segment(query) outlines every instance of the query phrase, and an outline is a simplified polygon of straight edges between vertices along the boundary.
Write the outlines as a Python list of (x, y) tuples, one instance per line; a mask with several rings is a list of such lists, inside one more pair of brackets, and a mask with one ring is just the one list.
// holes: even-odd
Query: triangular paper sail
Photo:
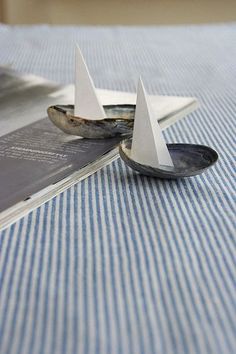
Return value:
[(90, 75), (86, 64), (79, 47), (77, 45), (76, 50), (76, 56), (75, 79), (75, 104), (74, 115), (83, 118), (94, 120), (98, 120), (106, 118), (106, 115), (102, 105), (99, 100), (96, 91), (93, 81)]
[(136, 108), (134, 124), (133, 137), (131, 151), (131, 158), (137, 162), (141, 164), (146, 165), (157, 168), (162, 165), (173, 167), (173, 163), (158, 122), (156, 116), (155, 118), (153, 114), (141, 79), (140, 78), (138, 85)]

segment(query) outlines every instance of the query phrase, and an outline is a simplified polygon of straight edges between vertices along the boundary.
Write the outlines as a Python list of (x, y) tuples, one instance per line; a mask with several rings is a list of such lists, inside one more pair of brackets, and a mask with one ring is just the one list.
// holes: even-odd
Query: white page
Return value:
[[(148, 95), (150, 104), (151, 104), (154, 113), (158, 118), (160, 120), (167, 118), (166, 124), (164, 124), (162, 128), (166, 128), (172, 124), (176, 121), (182, 118), (196, 109), (199, 105), (197, 99), (193, 97), (164, 96), (160, 95)], [(136, 104), (136, 93), (117, 91), (102, 89), (96, 89), (98, 95), (102, 104), (104, 105), (123, 104)], [(50, 95), (53, 99), (58, 97), (58, 102), (61, 102), (61, 104), (72, 104), (74, 95), (74, 85), (67, 85), (62, 89)]]
[[(12, 131), (34, 122), (47, 116), (47, 107), (51, 105), (60, 104), (73, 104), (74, 96), (74, 85), (68, 85), (61, 87), (45, 79), (32, 75), (25, 75), (17, 74), (25, 80), (25, 85), (29, 86), (29, 88), (37, 86), (39, 83), (47, 88), (50, 84), (54, 88), (51, 93), (45, 93), (45, 99), (47, 96), (48, 106), (45, 106), (43, 111), (41, 106), (33, 105), (30, 100), (27, 104), (24, 101), (24, 106), (15, 106), (12, 102), (11, 109), (17, 113), (9, 118), (9, 107), (7, 107), (6, 112), (2, 111), (0, 119), (0, 137)], [(166, 121), (162, 121), (162, 129), (166, 128), (189, 113), (193, 111), (198, 107), (198, 103), (196, 99), (192, 97), (160, 96), (151, 95), (149, 98), (154, 112), (160, 120), (165, 119)], [(101, 102), (103, 105), (116, 104), (136, 104), (136, 93), (116, 91), (101, 89), (96, 89)], [(21, 109), (21, 119), (16, 119), (18, 115), (19, 109)]]

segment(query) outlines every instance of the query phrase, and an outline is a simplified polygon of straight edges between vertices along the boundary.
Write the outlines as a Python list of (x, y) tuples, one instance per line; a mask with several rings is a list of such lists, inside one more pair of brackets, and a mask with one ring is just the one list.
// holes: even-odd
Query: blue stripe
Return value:
[[(29, 302), (33, 277), (33, 272), (35, 260), (36, 245), (37, 237), (38, 237), (37, 228), (33, 228), (32, 243), (32, 249), (30, 257), (30, 262), (29, 273), (26, 288), (25, 307), (24, 309), (22, 318), (23, 318), (22, 326), (20, 331), (20, 335), (19, 339), (20, 341), (18, 349), (18, 354), (22, 353), (22, 348), (25, 338), (25, 332), (27, 323), (28, 307), (27, 307)], [(38, 208), (36, 212), (36, 225), (39, 224), (40, 214), (40, 208)]]
[[(105, 221), (107, 229), (108, 243), (111, 262), (112, 284), (113, 296), (116, 304), (115, 309), (115, 317), (116, 315), (118, 325), (117, 326), (118, 335), (120, 338), (120, 325), (118, 320), (119, 316), (117, 309), (117, 298), (115, 288), (116, 285), (115, 282), (114, 268), (115, 270), (114, 261), (112, 247), (112, 243), (110, 238), (111, 230), (114, 230), (117, 236), (116, 240), (117, 244), (117, 249), (119, 260), (119, 264), (121, 276), (121, 282), (122, 292), (124, 303), (124, 307), (125, 317), (129, 335), (129, 344), (130, 352), (133, 352), (133, 346), (131, 334), (131, 322), (129, 314), (129, 310), (127, 301), (127, 297), (125, 285), (124, 280), (124, 270), (121, 252), (120, 253), (121, 246), (118, 235), (117, 230), (118, 232), (118, 226), (115, 212), (111, 210), (111, 214), (113, 225), (111, 228), (108, 216), (110, 211), (108, 206), (106, 200), (104, 200), (105, 217)], [(106, 168), (109, 191), (109, 196), (112, 204), (114, 205), (112, 185), (110, 177), (110, 171)], [(104, 196), (106, 193), (105, 185), (103, 182), (102, 187), (102, 192)], [(105, 179), (104, 170), (101, 170), (101, 176), (104, 181)]]
[(85, 201), (85, 190), (83, 187), (81, 190), (81, 214), (82, 226), (83, 248), (83, 282), (84, 288), (80, 290), (83, 294), (83, 307), (84, 305), (83, 312), (84, 334), (85, 338), (84, 339), (84, 345), (88, 352), (89, 352), (89, 348), (90, 344), (88, 333), (89, 333), (89, 327), (88, 320), (89, 316), (88, 311), (88, 302), (87, 304), (88, 296), (88, 287), (87, 283), (88, 277), (87, 264), (88, 260), (87, 249), (87, 227), (85, 211), (86, 202)]
[[(180, 315), (178, 309), (178, 308), (175, 297), (173, 291), (173, 287), (169, 279), (168, 274), (167, 261), (164, 250), (163, 245), (160, 238), (158, 238), (158, 244), (162, 255), (162, 259), (163, 265), (165, 269), (165, 273), (167, 274), (167, 283), (173, 307), (172, 310), (174, 311), (178, 324), (179, 322), (179, 327), (181, 338), (182, 344), (185, 352), (188, 352), (189, 350), (186, 339), (183, 326), (181, 321), (180, 320)], [(160, 199), (161, 205), (161, 208), (168, 212), (167, 210), (166, 203), (163, 197), (163, 195), (160, 188), (157, 192)], [(163, 235), (167, 235), (167, 231), (165, 225), (161, 222), (164, 230)], [(162, 219), (161, 214), (160, 216), (159, 211), (160, 205), (159, 207), (156, 203), (157, 212), (159, 215), (160, 220)], [(160, 185), (164, 182), (160, 181), (156, 182), (155, 180), (155, 185)], [(170, 226), (174, 236), (175, 232), (173, 228), (171, 222), (169, 226)], [(153, 186), (151, 185), (149, 180), (147, 180), (147, 184), (148, 183), (150, 188), (153, 189)], [(155, 199), (154, 202), (155, 204)], [(177, 347), (177, 342), (176, 345)]]
[[(128, 270), (131, 284), (132, 298), (133, 296), (135, 311), (135, 315), (137, 322), (139, 337), (136, 339), (139, 341), (140, 345), (141, 352), (144, 352), (144, 345), (141, 326), (140, 315), (138, 308), (137, 300), (136, 297), (134, 281), (132, 275), (131, 261), (130, 248), (127, 238), (128, 237), (130, 237), (130, 231), (128, 235), (126, 233), (126, 228), (124, 227), (124, 223), (122, 222), (121, 225), (120, 225), (122, 229), (122, 235), (124, 238), (125, 248), (126, 254), (128, 261)], [(114, 184), (110, 182), (110, 185), (115, 189), (111, 190), (111, 194), (116, 193), (118, 201), (118, 205), (121, 206), (122, 202), (121, 201), (121, 196), (118, 188), (119, 184), (116, 173), (114, 173), (115, 188), (114, 188)], [(120, 216), (122, 221), (125, 219), (124, 218), (124, 212), (127, 212), (121, 208), (120, 211)], [(109, 172), (112, 174), (113, 172), (114, 171)], [(137, 266), (137, 264), (134, 265)]]
[(38, 268), (36, 271), (37, 273), (37, 281), (36, 286), (35, 301), (35, 305), (33, 313), (33, 322), (31, 330), (31, 340), (29, 345), (29, 349), (28, 353), (30, 354), (34, 345), (35, 337), (36, 333), (39, 329), (38, 321), (38, 315), (39, 315), (38, 311), (40, 295), (41, 286), (42, 270), (42, 265), (44, 262), (45, 242), (45, 238), (47, 223), (48, 202), (47, 204), (46, 202), (44, 210), (42, 225), (43, 225), (42, 230), (42, 232), (40, 240), (40, 253), (38, 261), (39, 261)]
[[(5, 256), (3, 264), (3, 267), (0, 276), (0, 292), (1, 292), (3, 284), (4, 284), (4, 279), (7, 273), (6, 274), (6, 270), (8, 259), (11, 246), (11, 244), (15, 228), (15, 224), (13, 224), (10, 228), (10, 232), (8, 241), (5, 252)], [(4, 234), (5, 236), (5, 231)]]
[[(201, 237), (202, 233), (198, 231), (198, 227), (199, 226), (195, 225), (196, 229), (196, 233), (199, 237), (198, 236), (198, 241), (199, 241), (201, 245), (201, 249), (205, 257), (205, 259), (207, 263), (208, 268), (207, 269), (209, 270), (212, 277), (215, 281), (214, 273), (212, 270), (211, 265), (209, 261), (203, 245)], [(199, 257), (198, 257), (199, 265), (200, 269), (201, 269), (205, 284), (211, 298), (214, 296), (208, 285), (208, 281), (206, 277), (204, 269), (203, 269), (201, 261)], [(224, 322), (223, 324), (218, 314), (218, 311), (217, 306), (214, 306), (220, 325), (226, 336), (226, 333), (224, 327)], [(187, 202), (185, 195), (179, 190), (178, 192), (181, 193), (181, 197)], [(201, 220), (196, 208), (194, 208), (194, 213), (198, 214), (198, 218), (199, 222)], [(218, 294), (221, 298), (220, 290), (217, 283), (215, 286), (216, 286), (218, 291)], [(204, 230), (203, 235), (205, 234), (204, 225), (201, 224), (201, 228)], [(217, 336), (215, 337), (216, 341), (218, 340)], [(193, 240), (192, 236), (190, 239), (191, 241)], [(198, 253), (196, 251), (196, 255), (198, 256)], [(192, 200), (192, 203), (194, 203), (194, 200)], [(218, 342), (220, 348), (220, 341), (219, 343)], [(182, 215), (183, 215), (184, 218), (184, 212)], [(179, 207), (181, 207), (180, 205), (179, 203)], [(193, 243), (193, 247), (195, 247)], [(214, 302), (213, 305), (215, 305)], [(193, 223), (193, 218), (192, 221)], [(191, 231), (190, 234), (191, 235)]]
[[(3, 326), (1, 330), (2, 334), (4, 335), (5, 330), (5, 326), (7, 323), (6, 318), (7, 320), (8, 312), (8, 308), (10, 299), (10, 295), (14, 278), (16, 266), (17, 255), (19, 250), (20, 238), (24, 221), (23, 219), (20, 221), (19, 228), (15, 237), (17, 238), (17, 242), (16, 242), (13, 254), (14, 254), (13, 262), (9, 279), (8, 283), (6, 286), (7, 292), (5, 301), (4, 306), (4, 310), (1, 323), (2, 321)], [(12, 235), (10, 235), (10, 241), (12, 237)], [(14, 229), (15, 228), (12, 228), (12, 232)]]
[[(95, 242), (94, 238), (96, 237), (94, 224), (93, 209), (92, 196), (88, 195), (88, 206), (90, 213), (89, 212), (90, 226), (89, 233), (87, 233), (86, 237), (91, 238), (92, 258), (93, 264), (92, 273), (93, 291), (93, 295), (94, 307), (95, 311), (94, 316), (96, 333), (95, 338), (95, 352), (101, 352), (100, 348), (99, 347), (100, 343), (99, 342), (100, 335), (99, 326), (98, 314), (99, 310), (98, 303), (98, 299), (97, 295), (98, 293), (97, 282), (98, 284), (97, 275), (97, 255)], [(91, 190), (92, 183), (92, 177), (88, 178), (88, 188)]]
[[(104, 257), (105, 257), (104, 250), (104, 237), (102, 227), (101, 228), (102, 223), (99, 200), (100, 199), (96, 198), (97, 215), (96, 215), (98, 227), (98, 237), (100, 240), (100, 253), (102, 257), (102, 281), (104, 292), (104, 308), (106, 324), (107, 342), (107, 353), (112, 353), (111, 342), (111, 333), (109, 323), (109, 312), (107, 304), (108, 304), (108, 299), (106, 279), (106, 275), (105, 271), (106, 263)], [(118, 336), (118, 348), (119, 352), (122, 352), (121, 345), (121, 337), (120, 328), (119, 317), (117, 309), (117, 301), (115, 289), (114, 274), (114, 266), (112, 263), (111, 268), (112, 277), (113, 287), (112, 285), (113, 291), (113, 295), (115, 302), (115, 309), (114, 307), (115, 318)], [(94, 176), (95, 190), (95, 194), (97, 195), (99, 191), (98, 188), (98, 177), (97, 172)], [(113, 253), (112, 249), (109, 243), (109, 248), (111, 261), (113, 257)], [(110, 236), (111, 232), (109, 229), (108, 233)], [(93, 209), (92, 203), (90, 205)], [(103, 187), (103, 192), (105, 192), (104, 189)], [(109, 222), (106, 223), (109, 225)]]
[(49, 287), (51, 283), (51, 278), (52, 256), (54, 240), (55, 235), (54, 234), (55, 226), (54, 228), (55, 220), (55, 208), (56, 202), (55, 198), (51, 201), (52, 207), (51, 212), (52, 218), (50, 221), (50, 231), (49, 235), (50, 239), (49, 248), (49, 255), (47, 263), (47, 271), (46, 284), (44, 302), (44, 308), (42, 316), (42, 328), (41, 339), (40, 341), (41, 347), (40, 351), (43, 352), (47, 336), (48, 336), (48, 322), (49, 302)]
[[(135, 224), (138, 226), (139, 230), (139, 236), (141, 240), (142, 231), (141, 229), (138, 215), (137, 214), (136, 203), (135, 201), (133, 205), (133, 210), (135, 218), (136, 219), (130, 219), (129, 224), (130, 232), (130, 236), (133, 242), (134, 251), (136, 260), (136, 265), (138, 272), (140, 284), (140, 289), (142, 296), (143, 309), (142, 314), (144, 310), (147, 319), (146, 323), (148, 328), (152, 351), (154, 352), (154, 335), (152, 327), (150, 321), (150, 315), (148, 310), (147, 305), (144, 286), (143, 280), (143, 276), (140, 263), (140, 259), (139, 252), (136, 239), (137, 238), (134, 226)], [(126, 211), (130, 216), (131, 212), (127, 194), (128, 192), (126, 188), (123, 188), (124, 197), (125, 199)], [(148, 274), (149, 272), (148, 263), (146, 261), (146, 270)], [(123, 172), (120, 168), (119, 170), (121, 170), (121, 178), (124, 178)], [(118, 170), (116, 170), (117, 176), (119, 175)], [(118, 179), (116, 176), (115, 179), (118, 183)], [(126, 185), (128, 184), (124, 183), (124, 187), (128, 186)], [(145, 252), (145, 245), (143, 249)]]
[[(73, 290), (73, 305), (74, 309), (78, 309), (78, 301), (80, 295), (81, 297), (81, 289), (80, 291), (78, 284), (79, 262), (78, 253), (79, 255), (78, 237), (79, 237), (77, 232), (78, 228), (78, 217), (77, 219), (78, 211), (78, 206), (77, 202), (78, 198), (78, 190), (77, 185), (75, 185), (74, 192), (73, 204), (74, 206), (74, 222), (73, 226), (75, 231), (74, 234), (74, 248), (73, 252), (74, 256), (74, 274), (73, 281), (74, 285)], [(78, 352), (78, 338), (77, 338), (79, 331), (79, 317), (76, 311), (75, 311), (73, 315), (74, 320), (73, 321), (73, 327), (74, 337), (73, 341), (72, 352), (74, 353)]]
[[(64, 327), (63, 325), (62, 342), (62, 351), (66, 353), (67, 352), (67, 348), (68, 326), (68, 314), (67, 310), (68, 306), (68, 293), (70, 290), (68, 289), (69, 285), (69, 279), (70, 259), (69, 255), (70, 243), (70, 235), (69, 224), (70, 206), (69, 202), (71, 193), (68, 189), (68, 193), (66, 193), (66, 205), (65, 209), (67, 214), (62, 216), (62, 222), (64, 221), (66, 224), (65, 232), (61, 232), (62, 238), (66, 240), (65, 243), (65, 249), (64, 251), (65, 255), (65, 259), (64, 268), (65, 274), (63, 278), (63, 290), (64, 288), (63, 295), (63, 321)], [(65, 193), (63, 193), (64, 197)], [(59, 289), (56, 290), (59, 291)]]
[[(14, 338), (15, 329), (15, 325), (17, 320), (17, 314), (18, 304), (20, 303), (21, 297), (21, 293), (22, 287), (21, 289), (22, 280), (24, 276), (25, 264), (26, 257), (28, 249), (27, 235), (29, 234), (31, 226), (32, 220), (32, 213), (30, 213), (28, 217), (28, 219), (26, 231), (26, 236), (24, 242), (24, 248), (23, 252), (22, 259), (18, 281), (17, 288), (18, 289), (17, 294), (15, 301), (15, 304), (13, 316), (11, 323), (11, 328), (9, 334), (9, 343), (8, 345), (9, 349), (9, 353), (11, 353), (11, 347), (13, 343), (12, 338)], [(19, 239), (20, 241), (20, 236)]]
[(55, 280), (54, 291), (53, 295), (54, 299), (53, 304), (54, 311), (53, 312), (53, 331), (51, 345), (50, 351), (52, 352), (55, 350), (56, 344), (58, 340), (58, 334), (57, 330), (58, 324), (58, 289), (60, 286), (60, 281), (59, 279), (62, 266), (61, 263), (61, 258), (62, 248), (61, 246), (63, 234), (62, 236), (62, 226), (63, 204), (63, 195), (62, 193), (59, 197), (59, 212), (61, 216), (58, 221), (58, 231), (56, 243), (57, 243), (56, 248), (57, 246), (57, 262)]

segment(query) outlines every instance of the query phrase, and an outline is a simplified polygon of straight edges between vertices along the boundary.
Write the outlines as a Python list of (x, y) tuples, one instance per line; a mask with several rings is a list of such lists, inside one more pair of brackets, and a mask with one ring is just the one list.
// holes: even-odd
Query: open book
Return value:
[[(63, 87), (52, 83), (44, 79), (30, 75), (22, 75), (8, 69), (0, 68), (0, 228), (4, 228), (33, 209), (69, 187), (100, 169), (118, 157), (118, 151), (117, 147), (122, 137), (100, 140), (89, 140), (66, 134), (53, 125), (47, 117), (46, 111), (48, 106), (55, 104), (65, 104), (73, 102), (74, 94), (72, 85)], [(197, 107), (197, 102), (195, 98), (160, 96), (150, 96), (151, 103), (158, 118), (162, 130), (185, 116)], [(119, 92), (104, 90), (97, 90), (102, 104), (116, 104), (120, 103), (134, 104), (136, 100), (136, 95), (131, 93)]]

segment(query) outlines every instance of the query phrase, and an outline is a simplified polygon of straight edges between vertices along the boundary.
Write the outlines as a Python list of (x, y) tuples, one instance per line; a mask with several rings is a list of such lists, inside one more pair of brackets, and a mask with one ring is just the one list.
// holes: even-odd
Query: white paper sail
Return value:
[(76, 50), (76, 55), (75, 78), (75, 102), (74, 115), (80, 117), (93, 120), (100, 120), (106, 118), (106, 115), (102, 105), (97, 95), (95, 86), (92, 79), (90, 75), (86, 64), (80, 49), (77, 45)]
[(163, 165), (173, 167), (173, 163), (158, 122), (158, 117), (155, 117), (150, 106), (143, 84), (140, 78), (138, 85), (136, 107), (133, 136), (131, 151), (131, 158), (137, 162), (146, 165), (157, 168)]

